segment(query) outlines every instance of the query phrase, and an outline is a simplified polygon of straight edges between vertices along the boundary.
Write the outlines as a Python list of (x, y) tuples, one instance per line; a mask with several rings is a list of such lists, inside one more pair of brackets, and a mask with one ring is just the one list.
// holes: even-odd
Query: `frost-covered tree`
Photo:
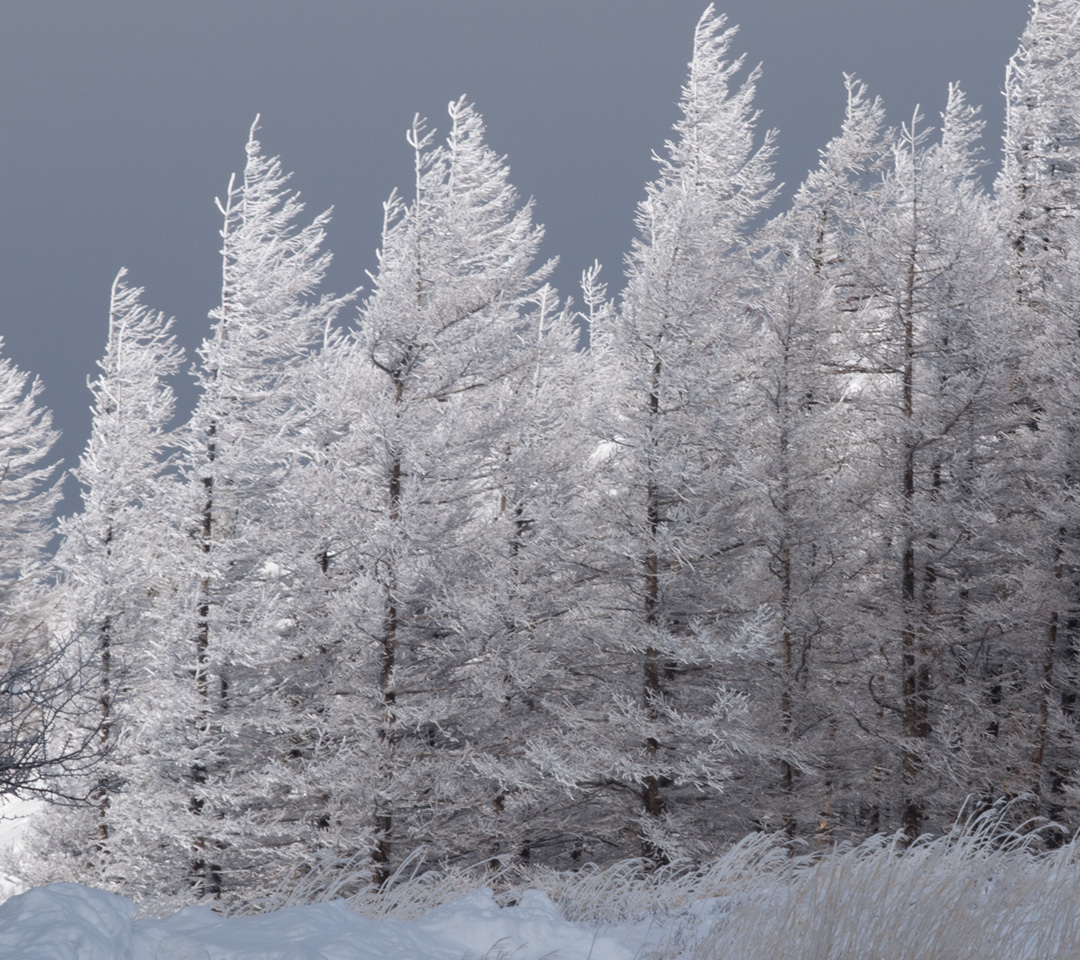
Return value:
[(152, 819), (169, 832), (157, 861), (176, 883), (189, 882), (197, 894), (251, 893), (277, 883), (307, 836), (318, 829), (317, 801), (305, 777), (315, 739), (311, 711), (327, 669), (318, 650), (310, 650), (294, 601), (309, 576), (317, 574), (317, 531), (306, 529), (293, 505), (302, 492), (294, 483), (308, 448), (303, 439), (314, 415), (316, 395), (312, 364), (343, 301), (317, 292), (331, 256), (323, 250), (328, 212), (300, 227), (303, 206), (276, 158), (267, 158), (255, 136), (257, 120), (247, 143), (247, 164), (219, 204), (222, 216), (222, 302), (210, 313), (214, 328), (201, 347), (198, 377), (202, 393), (181, 439), (184, 486), (178, 525), (187, 534), (179, 558), (174, 610), (158, 668), (165, 710), (157, 730), (158, 780), (171, 786), (152, 801), (160, 807)]
[(1002, 259), (987, 201), (976, 178), (976, 153), (981, 124), (958, 88), (951, 86), (939, 142), (932, 144), (918, 114), (896, 136), (879, 183), (846, 224), (849, 317), (839, 366), (857, 376), (851, 398), (865, 454), (859, 467), (870, 494), (864, 523), (870, 539), (862, 601), (865, 613), (854, 627), (871, 641), (864, 663), (874, 708), (860, 723), (878, 745), (875, 780), (866, 795), (868, 827), (890, 829), (900, 824), (911, 837), (954, 816), (966, 790), (986, 788), (975, 769), (988, 723), (980, 692), (968, 696), (967, 681), (991, 649), (1007, 643), (1010, 620), (999, 598), (1008, 574), (1000, 563), (1004, 483), (996, 464), (1002, 439), (1012, 427), (1007, 386), (1011, 353), (1000, 281)]
[(1005, 82), (1006, 116), (1003, 167), (996, 186), (1005, 228), (1016, 255), (1019, 299), (1040, 302), (1040, 296), (1056, 291), (1066, 279), (1061, 274), (1080, 197), (1077, 176), (1080, 159), (1080, 122), (1077, 118), (1078, 87), (1077, 72), (1080, 67), (1080, 7), (1075, 0), (1036, 0), (1018, 48), (1008, 63)]
[(177, 370), (182, 357), (171, 333), (172, 321), (141, 303), (142, 289), (129, 286), (121, 269), (112, 286), (105, 353), (90, 389), (93, 397), (91, 436), (75, 473), (83, 488), (83, 511), (61, 522), (62, 540), (56, 560), (68, 630), (76, 637), (69, 656), (82, 661), (94, 679), (85, 689), (87, 729), (96, 732), (105, 757), (96, 766), (86, 790), (92, 803), (84, 810), (59, 809), (36, 817), (23, 865), (24, 875), (47, 879), (68, 878), (132, 889), (137, 883), (141, 816), (124, 795), (128, 784), (146, 775), (137, 727), (157, 709), (146, 688), (158, 653), (152, 639), (163, 626), (155, 603), (170, 578), (166, 530), (170, 498), (164, 492), (169, 423), (176, 403), (167, 381)]
[(607, 842), (661, 859), (695, 850), (702, 820), (718, 813), (712, 802), (723, 788), (743, 700), (725, 687), (722, 667), (754, 613), (733, 574), (754, 553), (744, 521), (745, 489), (737, 478), (745, 381), (742, 360), (749, 336), (747, 232), (770, 201), (772, 135), (756, 143), (753, 101), (757, 69), (733, 86), (744, 61), (726, 59), (734, 33), (710, 6), (696, 26), (690, 72), (680, 105), (682, 116), (637, 213), (638, 236), (628, 257), (627, 286), (605, 350), (608, 367), (599, 374), (609, 405), (594, 425), (596, 440), (608, 453), (595, 475), (608, 493), (599, 506), (606, 542), (594, 562), (605, 569), (607, 619), (591, 630), (607, 671), (602, 696), (593, 698), (594, 723), (559, 732), (565, 743), (562, 760), (551, 759), (558, 776), (578, 789), (606, 792), (612, 801)]
[(1076, 770), (1080, 757), (1077, 706), (1080, 677), (1077, 649), (1080, 636), (1080, 520), (1075, 507), (1080, 465), (1080, 438), (1076, 426), (1080, 404), (1075, 387), (1080, 369), (1076, 320), (1080, 288), (1080, 235), (1077, 218), (1080, 188), (1080, 7), (1076, 0), (1037, 0), (1006, 74), (1006, 126), (1003, 168), (995, 188), (1002, 229), (1010, 245), (1014, 324), (1031, 347), (1016, 357), (1014, 403), (1029, 428), (1018, 434), (1013, 446), (1027, 464), (1028, 564), (1022, 595), (1032, 601), (1029, 613), (1035, 659), (1042, 663), (1037, 676), (1024, 684), (1033, 694), (1035, 717), (1030, 755), (1013, 777), (1037, 796), (1039, 814), (1072, 822), (1077, 814)]
[(50, 451), (59, 434), (52, 427), (51, 411), (41, 405), (42, 383), (19, 369), (9, 357), (0, 355), (0, 796), (10, 795), (68, 799), (81, 797), (82, 777), (99, 752), (97, 729), (92, 717), (85, 725), (85, 688), (92, 683), (91, 666), (78, 656), (74, 635), (60, 632), (49, 547), (54, 532), (52, 520), (60, 494), (56, 463), (50, 461)]
[(415, 157), (415, 194), (407, 204), (395, 195), (388, 201), (378, 270), (346, 355), (348, 429), (331, 454), (341, 470), (347, 526), (330, 573), (351, 585), (351, 631), (341, 656), (366, 671), (367, 681), (342, 708), (376, 724), (354, 737), (365, 774), (375, 877), (381, 881), (412, 847), (428, 844), (438, 856), (517, 853), (512, 808), (522, 799), (521, 765), (511, 774), (545, 660), (551, 656), (553, 624), (566, 609), (553, 559), (569, 476), (560, 476), (560, 497), (552, 496), (567, 444), (558, 413), (566, 397), (549, 392), (571, 348), (568, 320), (545, 281), (552, 264), (535, 264), (543, 232), (509, 183), (507, 164), (485, 142), (481, 116), (463, 99), (450, 105), (451, 126), (445, 143), (439, 145), (417, 120), (408, 135)]
[(47, 549), (53, 533), (51, 519), (60, 495), (56, 479), (56, 464), (48, 462), (49, 453), (58, 436), (52, 425), (51, 412), (40, 405), (41, 383), (21, 370), (7, 357), (0, 357), (0, 552), (0, 615), (3, 664), (7, 666), (17, 650), (25, 651), (33, 636), (43, 636), (47, 621), (45, 583), (49, 574)]
[(821, 161), (795, 194), (791, 207), (756, 234), (761, 291), (754, 306), (755, 326), (747, 356), (751, 430), (746, 433), (741, 458), (751, 491), (750, 522), (759, 535), (763, 560), (756, 586), (757, 602), (771, 611), (765, 651), (754, 674), (753, 726), (762, 742), (771, 744), (777, 773), (773, 784), (763, 783), (759, 771), (750, 769), (730, 793), (743, 819), (797, 834), (814, 831), (821, 840), (851, 826), (851, 770), (872, 765), (865, 756), (852, 757), (852, 699), (862, 687), (847, 682), (847, 666), (857, 658), (850, 645), (851, 623), (860, 617), (851, 588), (866, 566), (862, 517), (867, 490), (859, 481), (848, 401), (853, 377), (836, 364), (841, 349), (849, 266), (844, 249), (845, 223), (866, 193), (881, 162), (883, 108), (853, 76), (846, 77), (847, 104), (841, 133), (821, 151)]

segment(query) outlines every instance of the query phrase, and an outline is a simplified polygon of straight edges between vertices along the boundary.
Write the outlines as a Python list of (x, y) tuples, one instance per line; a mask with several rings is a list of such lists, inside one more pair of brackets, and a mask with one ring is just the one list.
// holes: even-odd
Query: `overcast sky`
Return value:
[[(258, 112), (265, 152), (281, 157), (313, 214), (334, 205), (329, 245), (336, 258), (327, 289), (338, 293), (364, 283), (375, 261), (383, 201), (392, 188), (411, 184), (411, 156), (403, 134), (417, 112), (444, 131), (446, 103), (465, 93), (485, 117), (490, 145), (508, 158), (515, 187), (536, 200), (536, 219), (547, 226), (545, 253), (562, 259), (555, 281), (564, 295), (574, 295), (581, 270), (599, 258), (614, 294), (620, 286), (635, 206), (655, 169), (650, 157), (670, 133), (702, 0), (28, 0), (4, 0), (0, 14), (0, 330), (8, 357), (44, 380), (46, 400), (64, 434), (58, 453), (73, 466), (90, 431), (86, 379), (103, 349), (109, 286), (122, 265), (149, 305), (177, 317), (179, 338), (190, 351), (204, 338), (219, 289), (219, 216), (212, 202), (243, 163), (246, 132)], [(1003, 70), (1028, 16), (1026, 0), (728, 0), (717, 5), (740, 30), (734, 49), (765, 69), (758, 96), (762, 126), (780, 130), (777, 175), (787, 198), (839, 127), (844, 103), (842, 72), (854, 72), (884, 99), (893, 124), (909, 119), (917, 102), (933, 120), (943, 108), (948, 81), (957, 80), (985, 111), (987, 156), (996, 167), (1000, 150)]]

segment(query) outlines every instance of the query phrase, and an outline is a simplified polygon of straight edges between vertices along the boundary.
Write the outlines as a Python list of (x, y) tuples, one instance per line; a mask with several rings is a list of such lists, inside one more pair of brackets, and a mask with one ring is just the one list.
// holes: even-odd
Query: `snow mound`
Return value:
[(430, 911), (417, 921), (365, 918), (338, 902), (295, 907), (252, 917), (225, 918), (204, 907), (188, 907), (167, 918), (134, 920), (135, 906), (131, 900), (76, 884), (60, 883), (33, 889), (0, 904), (0, 956), (8, 960), (455, 960), (503, 957), (524, 960), (556, 957), (560, 960), (633, 960), (633, 953), (623, 944), (566, 921), (545, 893), (527, 890), (516, 905), (499, 908), (490, 889), (479, 889)]
[(58, 883), (45, 887), (35, 888), (0, 903), (0, 957), (25, 960), (133, 960), (132, 950), (134, 903), (127, 899), (70, 883)]

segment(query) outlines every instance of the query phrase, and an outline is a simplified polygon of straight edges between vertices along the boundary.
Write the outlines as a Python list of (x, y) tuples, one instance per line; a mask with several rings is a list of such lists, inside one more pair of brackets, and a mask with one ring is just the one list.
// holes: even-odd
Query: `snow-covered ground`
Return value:
[[(525, 889), (514, 904), (499, 907), (491, 890), (480, 886), (424, 911), (422, 905), (440, 896), (418, 886), (415, 895), (397, 898), (409, 902), (400, 913), (415, 918), (369, 917), (338, 901), (295, 906), (251, 916), (224, 916), (205, 906), (189, 906), (163, 917), (137, 917), (140, 908), (129, 899), (74, 883), (59, 883), (27, 890), (14, 878), (0, 873), (0, 960), (422, 960), (461, 960), (485, 957), (489, 960), (634, 960), (648, 934), (635, 934), (633, 923), (620, 929), (621, 940), (593, 926), (568, 922), (545, 892)], [(37, 806), (34, 802), (8, 801), (0, 806), (0, 852), (12, 849)]]
[(420, 874), (381, 893), (362, 887), (347, 900), (335, 900), (334, 868), (313, 872), (273, 901), (226, 916), (202, 905), (170, 910), (66, 882), (35, 888), (0, 902), (0, 960), (626, 960), (1077, 960), (1080, 956), (1080, 840), (1044, 851), (1037, 832), (1011, 833), (990, 816), (971, 820), (949, 837), (908, 846), (898, 837), (876, 837), (854, 848), (798, 854), (781, 837), (751, 836), (709, 866), (650, 869), (639, 861), (569, 873), (534, 871), (513, 884), (503, 875), (497, 895), (486, 886), (483, 873)]
[(134, 919), (135, 905), (130, 900), (75, 884), (61, 883), (29, 890), (0, 904), (0, 956), (6, 960), (283, 960), (458, 960), (484, 957), (535, 960), (550, 956), (574, 960), (634, 960), (634, 950), (612, 938), (567, 922), (544, 892), (527, 891), (517, 905), (500, 908), (489, 890), (479, 889), (430, 911), (418, 920), (366, 919), (338, 901), (290, 908), (257, 916), (224, 918), (205, 907), (187, 907), (165, 919)]

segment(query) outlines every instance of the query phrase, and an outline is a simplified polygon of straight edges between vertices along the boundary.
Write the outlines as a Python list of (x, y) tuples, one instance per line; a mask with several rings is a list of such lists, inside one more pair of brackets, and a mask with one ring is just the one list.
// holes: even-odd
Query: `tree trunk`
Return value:
[(904, 832), (912, 842), (922, 833), (925, 807), (919, 784), (923, 766), (923, 749), (930, 735), (929, 708), (929, 667), (919, 646), (920, 634), (916, 604), (916, 537), (914, 514), (916, 496), (915, 465), (917, 448), (914, 433), (915, 329), (915, 295), (917, 260), (916, 244), (918, 217), (917, 199), (913, 203), (913, 239), (908, 262), (906, 290), (902, 314), (904, 333), (904, 354), (902, 394), (903, 436), (903, 465), (902, 496), (904, 548), (901, 564), (901, 613), (902, 727), (901, 776), (902, 784), (901, 813)]
[[(195, 643), (195, 664), (193, 675), (195, 690), (201, 704), (200, 715), (195, 719), (196, 750), (205, 750), (207, 736), (210, 730), (210, 698), (209, 665), (211, 582), (209, 574), (205, 572), (200, 580)], [(222, 884), (221, 866), (207, 859), (208, 842), (205, 834), (198, 834), (192, 843), (191, 883), (199, 897), (220, 897)], [(214, 481), (212, 476), (206, 476), (202, 480), (205, 494), (202, 516), (200, 549), (204, 557), (204, 567), (208, 565), (212, 546), (214, 507)], [(208, 769), (205, 763), (196, 761), (192, 766), (189, 775), (194, 788), (189, 804), (190, 812), (199, 817), (205, 816), (205, 803), (197, 789), (207, 783)], [(208, 467), (214, 463), (216, 456), (216, 422), (211, 422), (208, 428), (207, 461)]]
[[(100, 739), (103, 754), (107, 755), (111, 740), (113, 720), (113, 689), (112, 646), (112, 618), (107, 615), (102, 622), (100, 628), (100, 652), (102, 687), (99, 701), (101, 718)], [(99, 779), (97, 789), (98, 817), (98, 850), (102, 857), (106, 856), (110, 836), (109, 815), (111, 786), (107, 774)], [(106, 543), (112, 538), (110, 530)]]
[[(382, 708), (379, 732), (381, 747), (383, 796), (376, 799), (374, 815), (375, 838), (373, 854), (373, 882), (379, 888), (392, 877), (392, 849), (394, 822), (392, 804), (392, 787), (396, 742), (396, 692), (393, 688), (400, 620), (397, 593), (397, 571), (392, 550), (386, 558), (384, 579), (385, 603), (382, 634), (380, 640), (380, 663), (379, 686)], [(400, 452), (395, 451), (392, 457), (388, 479), (388, 516), (392, 524), (400, 523), (401, 509), (402, 460)], [(404, 384), (401, 373), (394, 373), (395, 404), (403, 403)]]
[[(644, 559), (644, 608), (646, 629), (652, 631), (658, 626), (660, 614), (659, 559), (656, 546), (661, 520), (661, 509), (658, 490), (652, 475), (655, 464), (651, 464), (646, 496), (647, 546)], [(650, 644), (645, 651), (643, 667), (643, 702), (648, 720), (654, 724), (660, 717), (660, 705), (663, 698), (661, 652)], [(644, 812), (649, 818), (660, 819), (665, 812), (665, 803), (661, 790), (661, 778), (654, 772), (645, 776), (641, 785), (641, 799)], [(650, 421), (655, 425), (660, 413), (659, 393), (661, 362), (658, 357), (654, 363), (649, 405)], [(659, 864), (667, 862), (666, 855), (651, 842), (642, 838), (642, 855)], [(647, 764), (653, 768), (660, 744), (656, 737), (649, 736), (644, 745)]]

